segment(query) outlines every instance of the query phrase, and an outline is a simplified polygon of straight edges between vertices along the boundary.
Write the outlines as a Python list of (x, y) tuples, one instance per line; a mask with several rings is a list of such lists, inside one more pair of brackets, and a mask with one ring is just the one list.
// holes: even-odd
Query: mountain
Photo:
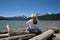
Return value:
[(60, 13), (56, 14), (47, 14), (40, 16), (38, 16), (38, 19), (41, 20), (60, 20)]
[[(49, 14), (41, 15), (37, 16), (39, 20), (60, 20), (60, 13), (56, 13), (58, 14)], [(21, 16), (9, 17), (4, 17), (0, 16), (0, 20), (28, 20), (32, 18), (30, 17), (27, 18), (26, 16)]]
[(7, 18), (4, 17), (0, 16), (0, 20), (3, 20)]
[(28, 18), (25, 16), (21, 16), (9, 17), (4, 17), (0, 16), (0, 20), (26, 20)]
[(26, 20), (28, 18), (25, 16), (17, 16), (13, 17), (8, 17), (9, 20)]
[[(38, 16), (36, 17), (40, 20), (60, 20), (60, 13), (56, 13), (58, 14), (47, 14)], [(29, 17), (28, 20), (32, 18), (30, 17)]]

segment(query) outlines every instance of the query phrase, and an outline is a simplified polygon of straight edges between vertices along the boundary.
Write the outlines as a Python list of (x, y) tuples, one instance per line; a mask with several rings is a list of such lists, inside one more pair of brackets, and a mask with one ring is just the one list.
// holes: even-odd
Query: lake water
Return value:
[[(27, 21), (22, 21), (10, 20), (0, 20), (0, 31), (5, 30), (6, 29), (6, 25), (10, 25), (10, 27), (16, 30), (21, 30), (26, 28), (27, 27), (26, 22)], [(43, 30), (44, 30), (48, 27), (60, 27), (60, 21), (40, 21), (40, 29)]]

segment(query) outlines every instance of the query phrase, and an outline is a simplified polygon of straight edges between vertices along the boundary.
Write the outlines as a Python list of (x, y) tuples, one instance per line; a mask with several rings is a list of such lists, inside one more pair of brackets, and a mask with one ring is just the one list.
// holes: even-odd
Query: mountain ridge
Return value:
[[(60, 13), (56, 14), (48, 14), (37, 16), (39, 20), (60, 20)], [(30, 17), (27, 18), (26, 16), (20, 16), (10, 17), (6, 17), (0, 16), (0, 20), (28, 20), (32, 18)]]

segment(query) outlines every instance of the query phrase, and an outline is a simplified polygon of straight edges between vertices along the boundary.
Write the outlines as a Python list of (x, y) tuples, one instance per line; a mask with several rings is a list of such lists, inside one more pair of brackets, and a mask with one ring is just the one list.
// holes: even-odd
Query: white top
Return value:
[(33, 20), (32, 19), (26, 22), (27, 26), (28, 24), (27, 30), (29, 26), (31, 29), (32, 27), (32, 29), (41, 27), (39, 25), (39, 20), (37, 20), (37, 24), (33, 24)]

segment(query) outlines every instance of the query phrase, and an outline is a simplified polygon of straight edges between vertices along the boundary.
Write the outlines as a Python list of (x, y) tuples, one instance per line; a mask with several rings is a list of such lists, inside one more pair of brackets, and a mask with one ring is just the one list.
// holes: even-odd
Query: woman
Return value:
[(31, 18), (32, 17), (33, 18), (26, 22), (27, 26), (28, 24), (27, 30), (31, 33), (37, 34), (41, 34), (41, 30), (37, 27), (39, 27), (39, 20), (37, 19), (37, 15), (36, 14), (32, 14)]

